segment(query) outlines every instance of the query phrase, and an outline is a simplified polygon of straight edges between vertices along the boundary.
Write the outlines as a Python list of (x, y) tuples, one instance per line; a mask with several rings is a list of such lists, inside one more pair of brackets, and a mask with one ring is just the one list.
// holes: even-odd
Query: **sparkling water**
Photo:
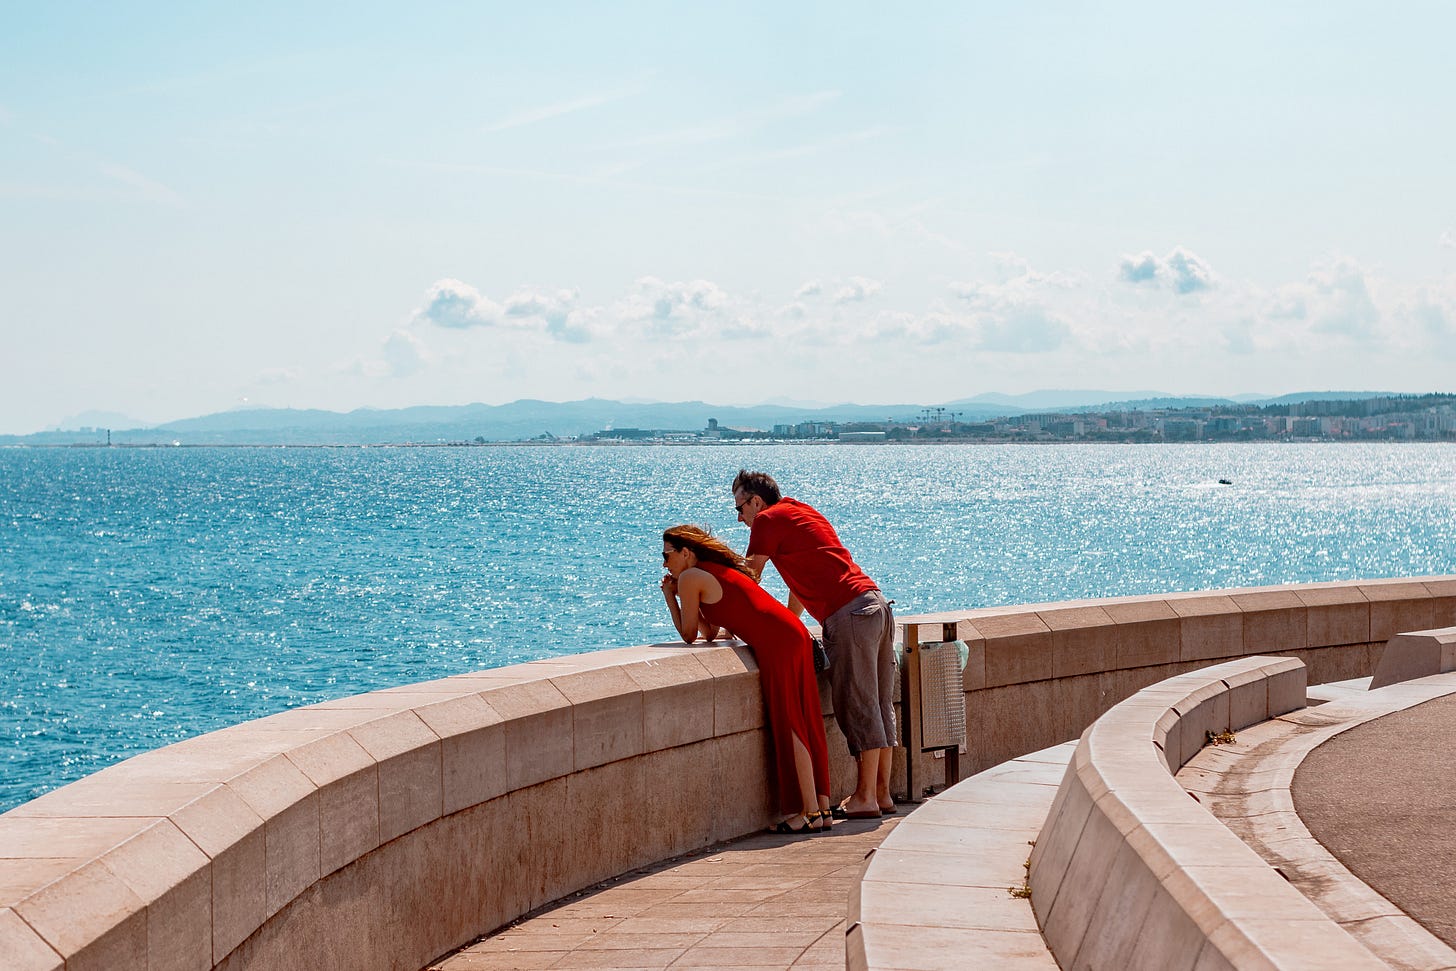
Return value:
[[(748, 534), (736, 521), (728, 485), (740, 465), (772, 472), (787, 493), (817, 506), (903, 614), (990, 605), (1305, 581), (1456, 573), (1456, 446), (1435, 444), (922, 446), (804, 444), (634, 447), (0, 449), (0, 811), (139, 751), (282, 709), (393, 685), (554, 655), (675, 638), (660, 593), (660, 531), (681, 521), (707, 524), (741, 551)], [(767, 586), (781, 597), (783, 585), (768, 571)]]

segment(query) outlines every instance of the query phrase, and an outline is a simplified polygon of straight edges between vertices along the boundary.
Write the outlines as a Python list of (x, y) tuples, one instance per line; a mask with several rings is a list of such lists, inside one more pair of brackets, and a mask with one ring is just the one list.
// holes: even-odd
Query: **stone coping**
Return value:
[(1058, 968), (1039, 931), (1030, 902), (1009, 892), (1026, 882), (1026, 861), (1077, 744), (1068, 742), (1009, 761), (954, 785), (911, 813), (868, 857), (860, 880), (850, 893), (845, 947), (848, 971), (867, 971), (872, 968), (921, 969), (1010, 966), (1051, 970)]
[(1304, 706), (1305, 669), (1293, 659), (1254, 657), (1171, 678), (1115, 706), (1084, 732), (1029, 861), (1032, 904), (1046, 941), (1061, 966), (1178, 969), (1290, 968), (1378, 968), (1386, 966), (1296, 890), (1178, 785), (1171, 774), (1199, 752), (1207, 737), (1245, 728)]
[[(956, 623), (956, 635), (971, 648), (963, 682), (966, 690), (1128, 668), (1216, 660), (1277, 652), (1284, 656), (1300, 656), (1304, 650), (1351, 645), (1373, 645), (1377, 654), (1395, 633), (1456, 625), (1456, 574), (1425, 577), (1283, 585), (982, 608), (898, 618), (927, 625)], [(1310, 683), (1346, 678), (1313, 676)]]
[[(1292, 788), (1296, 771), (1315, 749), (1346, 731), (1438, 698), (1456, 695), (1456, 675), (1446, 674), (1366, 692), (1364, 679), (1342, 687), (1333, 700), (1314, 708), (1300, 709), (1242, 731), (1234, 745), (1206, 747), (1178, 772), (1178, 782), (1272, 867), (1371, 952), (1393, 967), (1415, 971), (1445, 971), (1456, 966), (1456, 952), (1351, 872), (1314, 837), (1296, 811)], [(1400, 827), (1398, 816), (1383, 825)]]
[[(0, 964), (9, 968), (416, 967), (544, 903), (627, 869), (756, 830), (772, 817), (756, 665), (745, 647), (658, 644), (574, 655), (392, 688), (287, 711), (136, 756), (0, 815)], [(1370, 674), (1374, 650), (1391, 632), (1456, 624), (1456, 577), (1425, 577), (1042, 604), (900, 619), (907, 623), (950, 623), (971, 650), (963, 684), (972, 700), (972, 770), (1073, 738), (1113, 702), (1156, 680), (1219, 658), (1277, 649), (1305, 660), (1317, 681)], [(830, 726), (834, 785), (852, 778), (843, 742)], [(391, 921), (401, 926), (393, 935), (365, 932)]]

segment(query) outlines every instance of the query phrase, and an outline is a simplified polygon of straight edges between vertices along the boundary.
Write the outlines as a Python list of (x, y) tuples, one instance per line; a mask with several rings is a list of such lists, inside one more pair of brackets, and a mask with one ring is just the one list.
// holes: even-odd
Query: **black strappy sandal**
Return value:
[(769, 828), (768, 832), (780, 835), (805, 835), (819, 831), (811, 825), (809, 814), (800, 814), (805, 821), (803, 825), (797, 828), (790, 826), (788, 820), (780, 821), (776, 826)]

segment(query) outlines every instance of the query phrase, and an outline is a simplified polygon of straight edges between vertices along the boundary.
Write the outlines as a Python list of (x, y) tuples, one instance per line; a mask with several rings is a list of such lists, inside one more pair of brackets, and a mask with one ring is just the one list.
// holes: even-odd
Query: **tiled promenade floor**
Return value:
[(877, 820), (838, 822), (830, 833), (801, 837), (758, 835), (713, 847), (710, 851), (648, 867), (559, 902), (498, 933), (431, 965), (429, 971), (510, 971), (553, 968), (737, 968), (841, 971), (845, 966), (845, 915), (850, 888), (862, 871), (866, 854), (887, 836), (901, 816)]
[(1345, 731), (1311, 752), (1296, 772), (1293, 790), (1296, 808), (1307, 829), (1354, 874), (1449, 945), (1456, 947), (1456, 786), (1456, 747), (1451, 746), (1456, 719), (1456, 696), (1446, 696)]

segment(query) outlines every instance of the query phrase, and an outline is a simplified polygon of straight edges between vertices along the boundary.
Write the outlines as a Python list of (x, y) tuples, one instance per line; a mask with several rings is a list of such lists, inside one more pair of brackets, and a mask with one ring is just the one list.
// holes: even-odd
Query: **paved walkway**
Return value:
[(1456, 947), (1456, 769), (1456, 748), (1452, 745), (1456, 714), (1455, 694), (1385, 716), (1339, 734), (1310, 753), (1296, 772), (1293, 789), (1295, 806), (1305, 825), (1348, 869), (1447, 944)]
[(520, 971), (551, 968), (747, 968), (840, 971), (845, 967), (845, 914), (851, 886), (860, 877), (866, 854), (881, 843), (902, 816), (878, 820), (838, 822), (829, 833), (800, 837), (758, 835), (715, 846), (703, 853), (644, 868), (555, 903), (490, 936), (429, 966), (429, 971)]

